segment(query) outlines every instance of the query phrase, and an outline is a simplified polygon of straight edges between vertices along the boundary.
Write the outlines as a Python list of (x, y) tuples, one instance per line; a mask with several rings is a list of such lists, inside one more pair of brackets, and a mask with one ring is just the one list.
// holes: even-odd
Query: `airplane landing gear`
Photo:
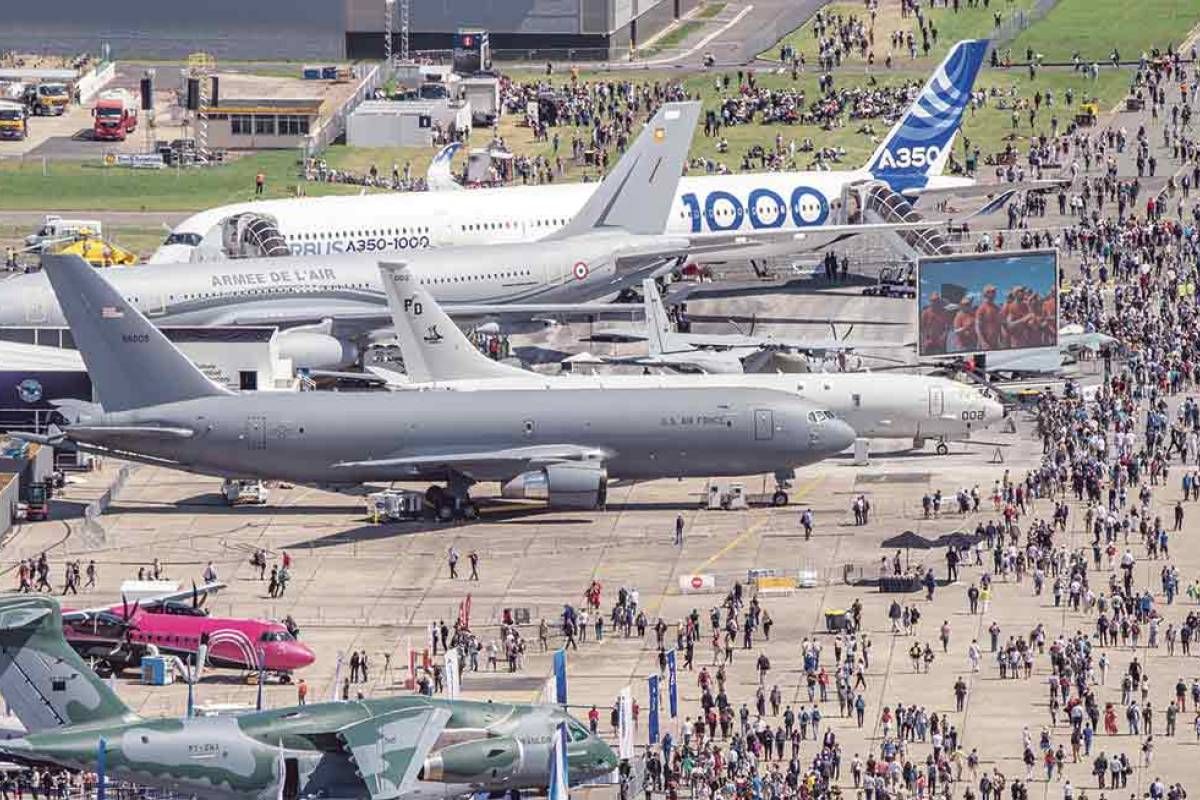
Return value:
[(469, 482), (458, 480), (451, 480), (448, 486), (444, 487), (435, 485), (428, 488), (425, 495), (426, 504), (433, 512), (436, 519), (441, 522), (449, 522), (457, 518), (471, 521), (479, 518), (479, 507), (469, 496)]
[(791, 488), (791, 482), (794, 477), (794, 471), (788, 471), (775, 473), (776, 484), (776, 488), (771, 498), (771, 504), (775, 507), (782, 507), (788, 505), (789, 501), (789, 495), (787, 490)]
[(944, 439), (940, 439), (935, 449), (936, 453), (941, 456), (947, 455), (949, 452), (948, 444)]

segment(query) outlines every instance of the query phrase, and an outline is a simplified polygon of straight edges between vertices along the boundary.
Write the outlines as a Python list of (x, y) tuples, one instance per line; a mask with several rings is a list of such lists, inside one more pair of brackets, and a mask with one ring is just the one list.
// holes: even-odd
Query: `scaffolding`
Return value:
[(188, 56), (188, 76), (198, 80), (198, 107), (195, 113), (194, 135), (195, 141), (195, 164), (206, 165), (210, 162), (208, 143), (208, 116), (211, 98), (211, 80), (216, 71), (216, 60), (210, 53), (196, 52)]
[(385, 9), (384, 32), (384, 62), (389, 71), (393, 65), (393, 25), (395, 0), (384, 0)]

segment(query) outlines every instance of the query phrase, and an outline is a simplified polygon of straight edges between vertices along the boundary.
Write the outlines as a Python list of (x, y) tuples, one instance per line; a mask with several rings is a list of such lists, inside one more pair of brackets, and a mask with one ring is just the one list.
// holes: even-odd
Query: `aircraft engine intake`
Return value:
[(502, 488), (502, 496), (511, 499), (529, 499), (546, 501), (551, 508), (591, 509), (603, 506), (606, 500), (607, 472), (603, 465), (588, 463), (562, 463), (523, 473), (505, 483)]
[(481, 787), (500, 787), (511, 784), (521, 786), (544, 783), (548, 773), (549, 749), (547, 745), (524, 744), (514, 737), (493, 737), (451, 745), (427, 757), (420, 772), (420, 779), (426, 781), (469, 784)]
[(229, 258), (251, 258), (289, 256), (291, 252), (274, 219), (264, 215), (247, 212), (227, 217), (222, 223), (222, 247)]

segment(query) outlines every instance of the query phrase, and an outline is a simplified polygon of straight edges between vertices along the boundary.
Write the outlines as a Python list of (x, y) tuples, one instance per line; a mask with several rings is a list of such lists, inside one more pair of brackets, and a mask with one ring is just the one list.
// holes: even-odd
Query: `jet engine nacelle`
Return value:
[(558, 321), (547, 319), (528, 319), (526, 320), (502, 320), (490, 321), (477, 326), (473, 329), (478, 333), (489, 336), (512, 335), (525, 335), (539, 333), (558, 326)]
[(525, 744), (513, 737), (494, 737), (464, 742), (448, 746), (427, 757), (418, 778), (424, 781), (471, 785), (478, 788), (501, 789), (511, 787), (544, 786), (548, 778), (549, 749), (547, 745)]
[(523, 473), (504, 483), (501, 496), (512, 499), (530, 499), (546, 501), (551, 508), (593, 509), (603, 506), (606, 501), (607, 471), (602, 465), (587, 463), (562, 463)]
[(279, 357), (291, 359), (295, 368), (335, 370), (354, 364), (358, 357), (358, 347), (352, 343), (343, 341), (332, 335), (310, 330), (299, 329), (290, 331), (281, 331), (277, 338)]

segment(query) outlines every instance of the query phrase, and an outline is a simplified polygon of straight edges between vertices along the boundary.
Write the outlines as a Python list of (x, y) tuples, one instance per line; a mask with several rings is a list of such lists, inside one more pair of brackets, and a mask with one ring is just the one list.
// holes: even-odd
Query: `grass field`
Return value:
[(1014, 59), (1024, 59), (1027, 47), (1051, 61), (1069, 60), (1076, 51), (1087, 61), (1105, 61), (1115, 45), (1123, 60), (1132, 60), (1156, 47), (1164, 51), (1169, 44), (1178, 47), (1200, 21), (1200, 0), (1059, 0), (1052, 10), (1041, 20), (1020, 35), (1012, 44)]
[[(929, 8), (923, 3), (923, 12), (938, 31), (937, 43), (931, 43), (929, 58), (940, 59), (953, 43), (962, 39), (988, 37), (995, 29), (993, 13), (998, 10), (1005, 19), (1014, 15), (1027, 12), (1034, 6), (1034, 0), (1008, 0), (1004, 3), (996, 2), (985, 8), (981, 5), (970, 9), (963, 1), (957, 14), (950, 8)], [(917, 32), (918, 60), (922, 60), (919, 33), (915, 17), (901, 18), (898, 3), (880, 3), (874, 27), (874, 44), (875, 64), (881, 69), (890, 50), (898, 67), (912, 63), (903, 49), (892, 50), (889, 44), (890, 36), (894, 31)], [(796, 52), (804, 55), (808, 64), (813, 64), (819, 52), (813, 24), (811, 20), (759, 55), (762, 59), (778, 61), (781, 45), (791, 44)], [(861, 18), (870, 28), (870, 17), (864, 3), (847, 0), (840, 0), (825, 7), (827, 14)], [(864, 63), (865, 59), (856, 51), (843, 59), (843, 63)]]
[[(297, 153), (289, 151), (250, 155), (223, 166), (207, 170), (138, 171), (69, 162), (49, 162), (47, 175), (43, 176), (41, 162), (0, 162), (0, 209), (30, 208), (136, 210), (195, 210), (253, 198), (254, 174), (261, 168), (267, 176), (267, 197), (294, 196), (297, 184)], [(778, 132), (786, 143), (811, 137), (817, 147), (845, 147), (845, 166), (861, 165), (877, 144), (869, 136), (857, 133), (858, 123), (827, 132), (815, 126), (754, 124), (722, 128), (722, 135), (729, 141), (729, 153), (718, 153), (717, 140), (696, 132), (691, 153), (738, 170), (743, 153), (758, 143), (770, 149)], [(1032, 83), (1023, 69), (985, 71), (978, 82), (981, 88), (1016, 89), (1018, 96), (1028, 98), (1037, 90), (1052, 89), (1059, 99), (1061, 124), (1065, 126), (1071, 114), (1061, 106), (1064, 90), (1070, 85), (1080, 103), (1085, 94), (1094, 94), (1105, 109), (1124, 97), (1130, 77), (1128, 72), (1104, 67), (1097, 83), (1065, 70), (1042, 70)], [(331, 166), (365, 175), (373, 163), (384, 176), (390, 174), (393, 162), (401, 168), (409, 161), (413, 175), (424, 175), (434, 150), (422, 148), (363, 149), (334, 146), (324, 156)], [(966, 119), (963, 132), (986, 153), (1003, 149), (1005, 137), (1012, 133), (1010, 112), (988, 107)], [(533, 141), (531, 130), (518, 124), (518, 117), (504, 116), (498, 132), (516, 153), (532, 156), (540, 154), (554, 160), (552, 144)], [(771, 88), (800, 88), (810, 97), (816, 92), (816, 75), (806, 72), (793, 81), (789, 73), (757, 72), (759, 85)], [(719, 74), (690, 73), (684, 77), (685, 89), (711, 109), (722, 97), (714, 84)], [(571, 134), (588, 135), (588, 131), (559, 127), (560, 151), (567, 165), (565, 180), (579, 180), (587, 170), (569, 164)], [(363, 190), (354, 185), (304, 183), (306, 194), (357, 193)], [(923, 71), (896, 71), (878, 76), (881, 85), (890, 85), (911, 79), (921, 81), (927, 77)], [(636, 74), (638, 81), (678, 81), (678, 72), (650, 71)], [(482, 146), (491, 137), (490, 129), (476, 130), (469, 145)], [(1043, 110), (1038, 120), (1038, 131), (1049, 133), (1051, 114)], [(580, 80), (610, 79), (610, 74), (581, 72)], [(1023, 114), (1016, 135), (1023, 138), (1031, 133)], [(797, 154), (797, 169), (809, 167), (808, 154)], [(885, 125), (874, 123), (878, 134), (885, 133)], [(460, 156), (456, 167), (461, 167), (465, 154)]]
[[(266, 176), (266, 197), (293, 196), (297, 182), (297, 152), (287, 151), (254, 154), (212, 169), (134, 170), (73, 161), (48, 161), (43, 175), (42, 161), (0, 160), (0, 209), (52, 208), (60, 209), (157, 210), (192, 210), (254, 198), (254, 174), (262, 169)], [(308, 194), (357, 193), (358, 187), (307, 183)]]

